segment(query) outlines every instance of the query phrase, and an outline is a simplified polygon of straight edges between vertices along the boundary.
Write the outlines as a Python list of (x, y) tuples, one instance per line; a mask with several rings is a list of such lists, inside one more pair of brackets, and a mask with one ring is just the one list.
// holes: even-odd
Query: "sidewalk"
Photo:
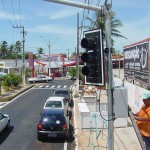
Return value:
[[(96, 137), (96, 131), (94, 128), (93, 130), (87, 129), (81, 129), (81, 123), (79, 114), (78, 103), (81, 103), (80, 98), (74, 98), (75, 107), (74, 109), (75, 131), (76, 150), (107, 150), (108, 148), (108, 141), (107, 143), (108, 137), (107, 129), (98, 129), (97, 136), (97, 140)], [(134, 129), (131, 124), (126, 127), (116, 128), (114, 128), (114, 150), (141, 150), (140, 144), (139, 143), (135, 132)]]

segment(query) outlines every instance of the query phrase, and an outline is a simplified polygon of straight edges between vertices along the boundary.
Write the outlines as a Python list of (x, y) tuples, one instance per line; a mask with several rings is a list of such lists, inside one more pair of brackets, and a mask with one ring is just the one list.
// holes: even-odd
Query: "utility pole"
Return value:
[(112, 54), (111, 50), (112, 52), (111, 37), (111, 20), (110, 22), (111, 18), (110, 19), (111, 11), (111, 5), (109, 4), (105, 4), (104, 7), (105, 25), (105, 29), (106, 45), (107, 62), (108, 69), (107, 67), (108, 81), (108, 93), (107, 91), (108, 99), (108, 121), (109, 119), (108, 124), (108, 149), (110, 150), (114, 150), (114, 133), (113, 116), (113, 86), (112, 82), (113, 84), (112, 69)]
[(22, 38), (23, 47), (22, 56), (22, 84), (25, 85), (25, 37), (26, 33), (24, 29), (24, 26), (13, 26), (13, 28), (22, 28), (23, 29), (21, 33), (22, 33), (23, 37)]
[(79, 94), (79, 13), (77, 13), (77, 49), (76, 62), (76, 85), (77, 97)]
[(49, 40), (49, 45), (48, 43), (49, 51), (49, 58), (50, 56), (49, 61), (49, 76), (50, 78), (51, 71), (50, 67), (51, 69), (50, 60), (51, 62), (50, 52), (50, 38)]
[(71, 49), (67, 49), (68, 51), (68, 61), (69, 59), (69, 50)]

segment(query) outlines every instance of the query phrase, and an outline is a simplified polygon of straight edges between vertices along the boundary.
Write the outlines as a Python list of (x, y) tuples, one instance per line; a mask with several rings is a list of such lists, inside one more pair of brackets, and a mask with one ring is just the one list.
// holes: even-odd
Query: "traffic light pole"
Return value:
[(79, 95), (79, 13), (77, 13), (77, 50), (76, 63), (76, 89), (77, 93), (76, 93), (78, 97)]
[(114, 148), (114, 132), (113, 115), (113, 86), (112, 82), (113, 84), (112, 67), (112, 52), (111, 54), (112, 49), (110, 48), (112, 48), (111, 41), (111, 24), (110, 20), (111, 20), (110, 16), (111, 12), (111, 6), (109, 4), (105, 4), (104, 7), (105, 24), (105, 30), (106, 46), (107, 62), (107, 66), (108, 82), (107, 90), (108, 100), (108, 121), (109, 119), (108, 124), (108, 148), (109, 150), (113, 150)]
[[(105, 35), (106, 41), (107, 57), (108, 69), (107, 67), (108, 79), (108, 119), (109, 117), (108, 126), (108, 150), (114, 150), (114, 136), (113, 119), (113, 97), (112, 92), (113, 89), (112, 84), (113, 80), (112, 75), (112, 65), (111, 50), (112, 46), (111, 45), (111, 30), (110, 13), (111, 13), (110, 4), (105, 3), (103, 9), (104, 7), (105, 24)], [(46, 1), (53, 2), (61, 4), (70, 5), (68, 6), (73, 6), (90, 10), (101, 12), (101, 7), (93, 6), (76, 2), (75, 2), (68, 0), (43, 0)]]

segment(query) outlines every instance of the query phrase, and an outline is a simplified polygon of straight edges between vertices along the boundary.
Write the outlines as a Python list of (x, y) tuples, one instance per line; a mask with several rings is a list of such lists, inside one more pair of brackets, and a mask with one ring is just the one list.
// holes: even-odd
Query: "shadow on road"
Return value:
[(12, 131), (13, 131), (14, 127), (15, 126), (10, 126), (9, 129), (4, 129), (0, 134), (0, 145), (4, 142)]

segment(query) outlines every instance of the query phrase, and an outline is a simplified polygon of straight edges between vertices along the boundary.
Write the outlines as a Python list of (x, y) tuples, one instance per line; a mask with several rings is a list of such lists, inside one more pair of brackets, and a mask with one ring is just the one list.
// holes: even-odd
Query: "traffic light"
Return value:
[(85, 65), (84, 66), (82, 69), (82, 74), (85, 75), (85, 84), (96, 85), (104, 85), (104, 75), (103, 58), (103, 51), (102, 36), (102, 32), (100, 28), (99, 30), (95, 30), (87, 31), (84, 32), (84, 37), (81, 41), (81, 47), (84, 48), (85, 48), (85, 52), (82, 54), (81, 58)]

